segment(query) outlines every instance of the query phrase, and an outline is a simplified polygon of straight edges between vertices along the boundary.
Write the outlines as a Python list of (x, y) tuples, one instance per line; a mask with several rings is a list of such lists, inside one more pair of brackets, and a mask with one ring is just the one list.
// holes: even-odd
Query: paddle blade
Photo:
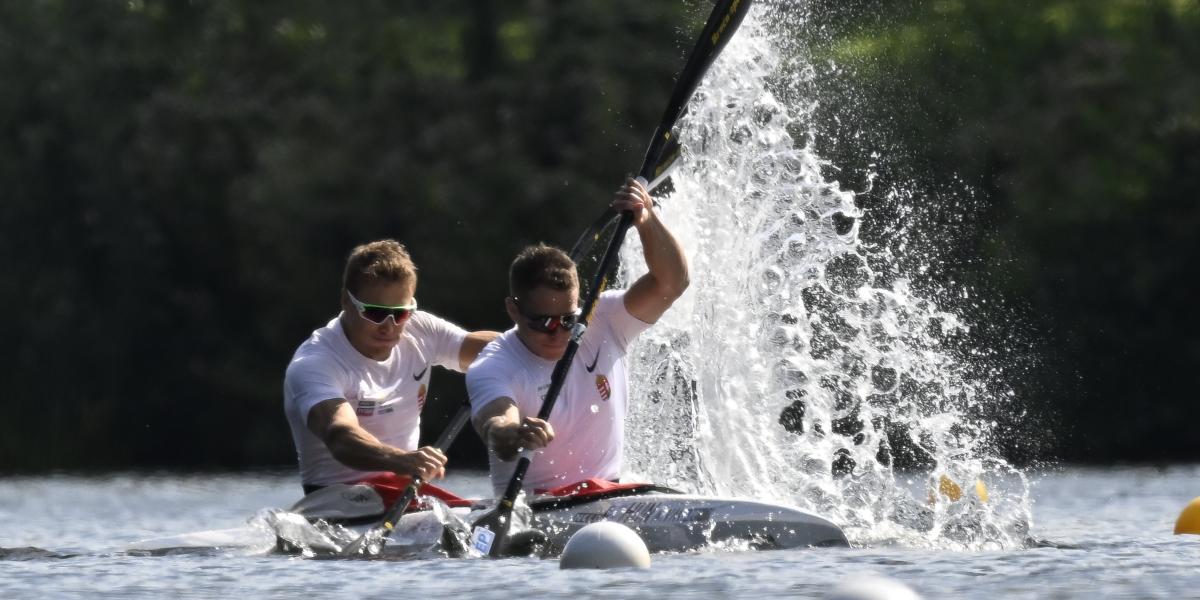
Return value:
[(436, 498), (429, 498), (430, 508), (442, 524), (442, 535), (440, 541), (440, 550), (447, 556), (453, 558), (460, 558), (472, 556), (470, 541), (471, 535), (471, 527), (457, 515), (443, 502)]
[(544, 546), (546, 539), (545, 534), (531, 527), (532, 517), (532, 510), (524, 501), (524, 492), (509, 506), (502, 498), (495, 508), (476, 519), (472, 527), (470, 542), (472, 551), (489, 557), (526, 556), (539, 551)]
[(708, 68), (720, 53), (749, 10), (750, 0), (718, 0), (702, 31), (700, 38), (691, 52), (677, 80), (660, 123), (648, 147), (639, 175), (648, 181), (655, 179), (655, 168), (660, 163), (667, 147), (675, 139), (671, 131)]
[(353, 557), (371, 557), (379, 555), (382, 550), (383, 532), (386, 530), (378, 529), (371, 529), (360, 536), (344, 547), (339, 554), (342, 557), (348, 558)]
[(470, 547), (475, 551), (485, 556), (494, 557), (500, 556), (500, 550), (508, 536), (511, 525), (511, 508), (506, 509), (503, 500), (495, 508), (478, 518), (472, 526), (470, 541)]
[(420, 480), (416, 479), (407, 486), (404, 492), (400, 497), (385, 513), (380, 523), (371, 528), (345, 547), (340, 554), (344, 557), (364, 556), (371, 557), (381, 554), (389, 536), (394, 529), (396, 522), (403, 516), (404, 512), (416, 496), (420, 485)]

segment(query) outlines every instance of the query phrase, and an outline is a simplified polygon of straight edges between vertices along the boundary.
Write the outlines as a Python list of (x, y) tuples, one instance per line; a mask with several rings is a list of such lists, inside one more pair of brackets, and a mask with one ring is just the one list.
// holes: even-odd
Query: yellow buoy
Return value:
[(1177, 520), (1174, 531), (1175, 534), (1191, 534), (1200, 535), (1200, 497), (1197, 497), (1188, 504), (1181, 513)]
[(975, 483), (975, 488), (976, 494), (983, 503), (989, 502), (989, 494), (988, 489), (981, 479), (977, 479)]
[[(938, 481), (937, 492), (952, 502), (959, 502), (963, 497), (964, 493), (961, 486), (945, 475), (941, 475)], [(989, 494), (987, 486), (980, 479), (976, 479), (974, 486), (975, 495), (986, 504), (989, 500)], [(936, 498), (931, 491), (928, 500), (930, 504), (935, 504)]]
[(963, 493), (961, 487), (947, 476), (942, 475), (939, 480), (939, 484), (938, 488), (940, 493), (952, 502), (956, 502), (961, 499)]

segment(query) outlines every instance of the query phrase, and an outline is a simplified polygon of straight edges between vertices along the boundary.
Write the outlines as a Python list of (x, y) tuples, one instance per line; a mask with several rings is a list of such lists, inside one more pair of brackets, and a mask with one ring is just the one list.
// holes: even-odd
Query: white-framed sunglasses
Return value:
[(347, 295), (361, 317), (374, 324), (383, 324), (390, 316), (397, 325), (408, 319), (417, 309), (417, 302), (414, 297), (411, 304), (401, 305), (382, 305), (362, 302), (347, 290)]

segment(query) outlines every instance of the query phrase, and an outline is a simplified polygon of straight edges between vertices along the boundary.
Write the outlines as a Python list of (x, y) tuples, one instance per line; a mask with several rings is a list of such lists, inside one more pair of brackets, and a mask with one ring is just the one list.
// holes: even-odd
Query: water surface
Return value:
[[(1179, 510), (1200, 492), (1200, 465), (1167, 468), (1073, 469), (1033, 474), (1031, 537), (1040, 542), (1021, 549), (972, 552), (873, 544), (854, 548), (751, 552), (708, 552), (655, 556), (651, 570), (598, 572), (560, 571), (555, 559), (427, 560), (408, 562), (311, 560), (278, 555), (220, 551), (159, 557), (127, 555), (123, 548), (133, 541), (197, 530), (238, 527), (262, 508), (287, 507), (299, 497), (295, 476), (275, 473), (219, 476), (117, 475), (102, 477), (28, 477), (0, 479), (0, 544), (8, 558), (0, 561), (0, 598), (58, 597), (295, 597), (300, 595), (358, 597), (509, 597), (513, 594), (550, 598), (756, 598), (775, 597), (820, 598), (836, 583), (868, 572), (903, 580), (927, 598), (1200, 598), (1200, 536), (1175, 536), (1170, 533)], [(476, 474), (450, 478), (450, 488), (472, 495), (487, 493), (487, 478)], [(30, 546), (47, 552), (13, 551)]]

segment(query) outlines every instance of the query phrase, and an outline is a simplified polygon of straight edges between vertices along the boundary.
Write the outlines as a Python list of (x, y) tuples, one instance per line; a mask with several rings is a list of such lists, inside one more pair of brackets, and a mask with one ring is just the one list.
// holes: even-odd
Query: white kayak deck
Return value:
[[(829, 520), (799, 508), (751, 499), (668, 493), (648, 485), (645, 490), (626, 490), (590, 498), (537, 496), (529, 502), (533, 515), (531, 525), (547, 534), (549, 544), (543, 555), (557, 555), (571, 535), (587, 524), (604, 520), (622, 523), (637, 532), (651, 552), (682, 552), (719, 544), (760, 549), (782, 549), (812, 547), (844, 547), (850, 545), (841, 529)], [(367, 486), (330, 486), (307, 496), (289, 511), (265, 510), (243, 527), (191, 533), (140, 541), (126, 547), (130, 552), (157, 554), (200, 551), (208, 549), (228, 552), (265, 553), (282, 546), (298, 547), (307, 554), (319, 555), (334, 553), (349, 540), (375, 525), (383, 512), (382, 501)], [(406, 513), (397, 524), (385, 547), (386, 556), (405, 557), (437, 551), (447, 518), (432, 509)], [(467, 524), (490, 509), (491, 500), (466, 508), (447, 509)]]

